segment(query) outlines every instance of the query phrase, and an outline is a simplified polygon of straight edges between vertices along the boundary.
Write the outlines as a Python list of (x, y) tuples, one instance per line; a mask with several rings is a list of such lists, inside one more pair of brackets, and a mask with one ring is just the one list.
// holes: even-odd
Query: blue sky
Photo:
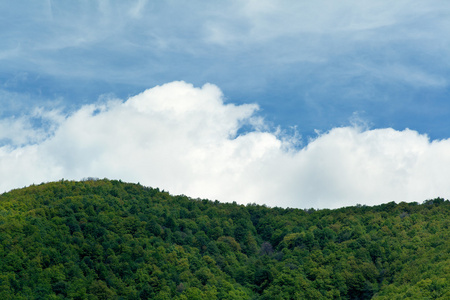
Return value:
[[(1, 187), (4, 190), (63, 177), (76, 180), (88, 175), (137, 181), (174, 192), (229, 201), (264, 203), (294, 207), (332, 207), (357, 204), (375, 204), (389, 201), (422, 201), (422, 198), (450, 196), (450, 191), (438, 179), (446, 174), (440, 168), (449, 162), (446, 145), (449, 143), (450, 5), (442, 1), (14, 1), (0, 3), (0, 176), (5, 180)], [(215, 111), (198, 108), (194, 115), (196, 120), (169, 122), (170, 115), (160, 115), (159, 125), (144, 123), (144, 137), (136, 133), (136, 127), (125, 127), (126, 135), (122, 136), (116, 131), (108, 133), (115, 141), (137, 135), (129, 141), (128, 155), (142, 162), (124, 159), (125, 152), (114, 152), (111, 148), (79, 146), (94, 138), (92, 131), (102, 137), (108, 132), (100, 120), (123, 115), (124, 118), (135, 118), (133, 114), (113, 112), (128, 109), (129, 98), (161, 85), (160, 99), (149, 98), (135, 106), (137, 114), (146, 100), (154, 104), (182, 97), (185, 101), (197, 101), (191, 98), (192, 93), (209, 97)], [(142, 146), (137, 136), (147, 139), (147, 135), (159, 146), (164, 140), (158, 132), (165, 132), (191, 144), (191, 154), (178, 164), (174, 163), (183, 154), (162, 155), (168, 151), (163, 147), (157, 152)], [(157, 161), (168, 161), (167, 179), (149, 175), (139, 168)], [(219, 132), (228, 132), (219, 141), (198, 124), (208, 124)], [(234, 143), (234, 150), (223, 154), (223, 158), (215, 159), (217, 153), (225, 144)], [(81, 130), (82, 124), (93, 122), (88, 132), (76, 132), (69, 126), (77, 120), (82, 123), (73, 126)], [(128, 164), (108, 168), (105, 156), (113, 161), (128, 161)], [(176, 179), (184, 184), (171, 182), (172, 176), (183, 168), (186, 175)], [(210, 124), (209, 115), (221, 112), (216, 124)], [(232, 193), (222, 185), (236, 184), (236, 192)], [(177, 127), (190, 128), (197, 133), (191, 135)], [(155, 112), (146, 110), (148, 123)], [(417, 174), (430, 172), (428, 181)], [(183, 116), (193, 111), (172, 111)], [(64, 139), (59, 135), (72, 134), (72, 139)], [(274, 201), (275, 194), (286, 200)], [(267, 192), (260, 185), (272, 186)], [(133, 123), (124, 119), (124, 126)], [(185, 144), (173, 144), (181, 149)], [(437, 166), (424, 172), (423, 168)], [(200, 166), (211, 166), (212, 171)], [(91, 116), (82, 113), (91, 110)]]

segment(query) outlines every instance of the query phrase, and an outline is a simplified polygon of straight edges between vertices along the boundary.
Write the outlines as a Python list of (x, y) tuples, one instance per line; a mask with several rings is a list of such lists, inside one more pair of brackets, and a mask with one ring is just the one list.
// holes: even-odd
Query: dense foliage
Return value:
[(139, 185), (106, 180), (95, 180), (76, 182), (62, 181), (7, 192), (0, 196), (0, 299), (294, 299), (450, 299), (450, 203), (441, 199), (428, 200), (423, 203), (390, 203), (373, 207), (360, 206), (331, 210), (307, 210), (272, 208), (256, 205), (241, 205), (189, 198), (184, 196), (172, 196), (165, 192)]

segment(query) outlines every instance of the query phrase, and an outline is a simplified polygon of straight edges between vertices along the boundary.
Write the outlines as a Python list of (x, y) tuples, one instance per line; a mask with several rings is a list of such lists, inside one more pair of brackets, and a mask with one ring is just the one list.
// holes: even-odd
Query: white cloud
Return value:
[(320, 135), (301, 149), (294, 148), (297, 139), (262, 129), (254, 129), (239, 135), (238, 131), (245, 124), (258, 124), (258, 128), (265, 128), (262, 120), (256, 116), (257, 105), (238, 105), (224, 103), (221, 91), (209, 83), (198, 89), (184, 82), (172, 82), (146, 91), (125, 101), (114, 100), (106, 103), (86, 105), (65, 119), (56, 110), (46, 114), (42, 111), (36, 112), (54, 125), (47, 126), (47, 135), (42, 139), (42, 132), (33, 132), (24, 120), (4, 120), (0, 123), (2, 132), (7, 132), (9, 127), (25, 140), (37, 142), (23, 146), (20, 141), (0, 148), (0, 190), (6, 190), (39, 182), (62, 179), (79, 179), (90, 176), (122, 179), (168, 190), (172, 193), (242, 203), (252, 202), (274, 206), (334, 208), (358, 203), (371, 205), (391, 201), (419, 201), (438, 196), (450, 198), (450, 188), (447, 183), (450, 173), (450, 140), (429, 141), (428, 137), (411, 130), (397, 131), (389, 128), (372, 130), (363, 129), (356, 126), (336, 128)]
[[(11, 116), (0, 120), (0, 144), (6, 144), (14, 147), (23, 145), (39, 143), (43, 141), (54, 132), (60, 123), (64, 121), (64, 118), (58, 110), (45, 110), (42, 108), (35, 108), (29, 116), (23, 116), (17, 117)], [(32, 123), (40, 123), (40, 126), (36, 126)]]

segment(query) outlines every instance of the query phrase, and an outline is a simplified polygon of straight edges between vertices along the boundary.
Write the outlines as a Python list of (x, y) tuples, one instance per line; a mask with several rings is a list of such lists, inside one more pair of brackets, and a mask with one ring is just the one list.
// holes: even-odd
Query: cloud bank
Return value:
[[(297, 148), (298, 138), (270, 129), (257, 114), (258, 108), (256, 104), (237, 105), (225, 102), (221, 90), (213, 84), (205, 84), (201, 89), (184, 82), (173, 82), (152, 88), (126, 100), (111, 100), (85, 106), (68, 116), (63, 116), (57, 111), (36, 110), (33, 116), (0, 120), (3, 144), (0, 148), (0, 190), (3, 191), (32, 184), (64, 178), (78, 180), (88, 176), (138, 182), (144, 185), (165, 189), (172, 193), (223, 201), (264, 204), (272, 206), (307, 208), (333, 208), (358, 204), (372, 205), (392, 201), (421, 201), (438, 196), (450, 198), (450, 188), (447, 181), (450, 174), (450, 139), (430, 141), (428, 137), (412, 130), (397, 131), (389, 128), (371, 130), (358, 126), (335, 128), (312, 139), (302, 148)], [(37, 119), (42, 126), (32, 126)]]

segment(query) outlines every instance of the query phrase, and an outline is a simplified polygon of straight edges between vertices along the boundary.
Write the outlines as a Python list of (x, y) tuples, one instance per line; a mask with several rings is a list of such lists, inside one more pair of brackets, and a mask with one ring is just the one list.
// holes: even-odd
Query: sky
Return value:
[(276, 1), (269, 0), (211, 1), (43, 1), (20, 0), (0, 3), (0, 192), (59, 179), (79, 180), (88, 177), (119, 179), (193, 197), (245, 204), (250, 203), (299, 208), (335, 208), (359, 204), (374, 205), (390, 202), (418, 202), (437, 197), (450, 198), (450, 103), (449, 99), (450, 51), (450, 4), (443, 1), (366, 1), (362, 0)]

